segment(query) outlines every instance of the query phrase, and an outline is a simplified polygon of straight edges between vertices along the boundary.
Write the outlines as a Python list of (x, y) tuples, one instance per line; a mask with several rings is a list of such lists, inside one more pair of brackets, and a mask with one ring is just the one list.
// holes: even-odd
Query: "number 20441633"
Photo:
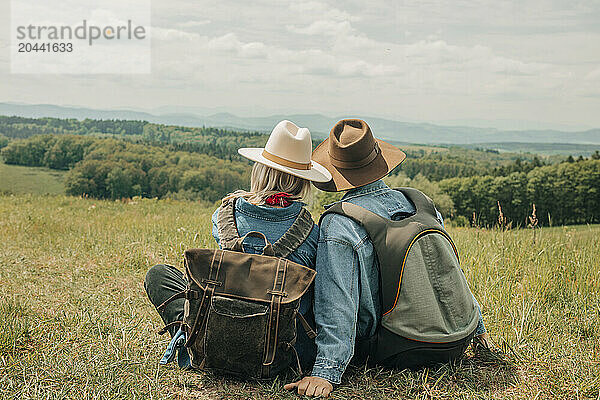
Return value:
[(44, 52), (60, 53), (69, 52), (69, 53), (73, 51), (73, 43), (39, 43), (20, 42), (18, 45), (18, 53)]

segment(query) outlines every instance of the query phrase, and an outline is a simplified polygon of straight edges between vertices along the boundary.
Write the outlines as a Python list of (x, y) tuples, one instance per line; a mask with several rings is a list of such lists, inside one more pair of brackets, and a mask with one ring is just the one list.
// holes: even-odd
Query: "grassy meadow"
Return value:
[[(259, 384), (239, 382), (202, 373), (184, 372), (173, 366), (157, 366), (169, 338), (156, 334), (162, 322), (146, 297), (142, 283), (147, 267), (162, 262), (182, 267), (181, 256), (186, 248), (215, 246), (210, 231), (211, 208), (192, 202), (147, 199), (124, 202), (101, 201), (56, 195), (0, 195), (0, 399), (250, 399), (289, 399), (297, 397), (283, 390), (283, 381)], [(338, 399), (596, 399), (600, 398), (600, 225), (507, 231), (466, 228), (449, 229), (461, 253), (463, 267), (476, 297), (482, 305), (487, 329), (503, 353), (471, 352), (460, 364), (413, 372), (351, 367), (342, 385), (331, 396)]]
[(21, 166), (4, 164), (0, 157), (0, 193), (9, 194), (23, 194), (27, 193), (42, 194), (65, 194), (65, 189), (63, 182), (64, 175), (66, 171), (55, 170), (46, 168)]

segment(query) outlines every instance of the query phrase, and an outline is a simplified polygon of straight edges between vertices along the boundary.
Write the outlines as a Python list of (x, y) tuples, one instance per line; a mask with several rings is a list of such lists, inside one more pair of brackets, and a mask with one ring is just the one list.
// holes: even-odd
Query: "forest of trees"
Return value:
[(490, 175), (452, 178), (440, 181), (439, 185), (442, 191), (451, 197), (456, 215), (462, 216), (470, 221), (483, 226), (496, 225), (499, 215), (498, 202), (506, 219), (514, 226), (526, 226), (535, 204), (537, 218), (541, 225), (557, 224), (555, 225), (590, 223), (600, 223), (600, 159), (589, 159), (576, 162), (569, 162), (533, 168), (528, 172), (513, 172), (505, 176), (494, 176)]
[(0, 149), (1, 149), (6, 146), (7, 146), (9, 142), (9, 138), (5, 137), (4, 135), (0, 134)]
[[(200, 199), (213, 202), (232, 190), (248, 187), (250, 162), (238, 156), (237, 148), (263, 146), (268, 136), (257, 132), (237, 132), (215, 128), (193, 128), (153, 124), (143, 121), (100, 120), (0, 117), (0, 150), (5, 163), (68, 170), (65, 180), (67, 194), (113, 199), (137, 196)], [(575, 224), (600, 222), (600, 154), (597, 150), (589, 159), (569, 157), (560, 161), (536, 156), (452, 147), (442, 148), (406, 147), (407, 159), (387, 179), (390, 185), (417, 187), (430, 195), (444, 214), (460, 224), (494, 225), (498, 223), (499, 203), (508, 223), (514, 226), (525, 226), (535, 204), (539, 224)], [(327, 202), (340, 196), (321, 194), (317, 202)]]
[(98, 120), (86, 119), (82, 120), (72, 119), (44, 118), (31, 118), (12, 116), (0, 116), (0, 134), (10, 138), (22, 139), (41, 134), (70, 134), (83, 135), (96, 133), (118, 135), (142, 135), (144, 127), (149, 122), (141, 121), (119, 120)]
[(266, 143), (267, 136), (259, 132), (238, 132), (225, 129), (208, 127), (185, 127), (150, 123), (146, 121), (108, 120), (99, 120), (85, 119), (80, 121), (75, 119), (41, 118), (33, 118), (0, 116), (0, 135), (15, 139), (25, 139), (35, 135), (44, 134), (69, 135), (82, 135), (96, 137), (114, 136), (136, 143), (151, 143), (169, 144), (171, 150), (180, 151), (196, 152), (230, 160), (242, 160), (237, 153), (237, 148), (262, 146)]
[(505, 170), (512, 171), (506, 175), (481, 175), (449, 178), (438, 181), (432, 181), (420, 174), (410, 178), (400, 168), (400, 174), (386, 178), (387, 184), (394, 187), (403, 186), (410, 186), (421, 190), (431, 196), (441, 213), (458, 225), (471, 225), (487, 227), (499, 224), (499, 204), (505, 219), (501, 223), (506, 226), (519, 227), (527, 227), (535, 203), (538, 225), (554, 225), (596, 223), (600, 223), (600, 155), (594, 154), (592, 158), (531, 168), (531, 164), (518, 161), (508, 166)]
[(165, 196), (212, 201), (220, 199), (224, 194), (248, 185), (250, 168), (248, 163), (223, 160), (209, 155), (178, 151), (172, 151), (163, 146), (154, 146), (132, 143), (116, 139), (69, 135), (39, 135), (26, 139), (12, 142), (0, 151), (5, 163), (30, 166), (42, 166), (55, 169), (69, 170), (65, 178), (66, 192), (72, 195), (85, 195), (97, 198), (117, 199), (136, 196), (153, 197), (161, 198)]
[(529, 154), (507, 153), (501, 154), (497, 152), (486, 150), (473, 150), (452, 146), (440, 151), (428, 152), (406, 150), (407, 158), (398, 169), (392, 172), (397, 173), (401, 172), (411, 178), (421, 175), (432, 181), (437, 181), (458, 176), (462, 177), (484, 175), (504, 176), (514, 172), (527, 172), (537, 167), (563, 161), (555, 157), (544, 160), (535, 155)]

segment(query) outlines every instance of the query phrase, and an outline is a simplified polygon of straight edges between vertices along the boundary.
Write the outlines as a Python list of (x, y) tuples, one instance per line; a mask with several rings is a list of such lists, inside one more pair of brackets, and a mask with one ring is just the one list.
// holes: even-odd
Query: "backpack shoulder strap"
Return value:
[(287, 257), (301, 245), (309, 236), (313, 228), (314, 223), (311, 215), (309, 211), (302, 207), (300, 212), (293, 224), (283, 235), (283, 236), (272, 245), (275, 255), (279, 257)]
[(223, 203), (222, 203), (218, 210), (217, 225), (220, 246), (224, 249), (231, 249), (240, 237), (238, 232), (234, 214), (235, 210), (235, 200), (237, 199), (233, 198)]
[(394, 188), (399, 191), (407, 197), (415, 206), (417, 213), (421, 213), (424, 212), (432, 216), (437, 219), (437, 211), (433, 202), (429, 197), (422, 192), (416, 189), (407, 187)]
[(380, 216), (375, 213), (355, 204), (348, 202), (338, 202), (326, 210), (321, 216), (319, 222), (319, 226), (324, 216), (328, 214), (337, 214), (348, 217), (360, 225), (363, 226), (371, 238), (378, 231), (382, 224), (388, 223), (388, 220)]

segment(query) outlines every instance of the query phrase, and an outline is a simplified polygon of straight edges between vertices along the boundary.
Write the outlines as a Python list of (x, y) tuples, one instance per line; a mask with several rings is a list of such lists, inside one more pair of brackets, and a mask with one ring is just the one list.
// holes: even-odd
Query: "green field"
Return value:
[[(215, 246), (210, 233), (210, 209), (202, 208), (199, 203), (148, 199), (125, 202), (102, 201), (62, 196), (17, 195), (0, 197), (0, 399), (222, 399), (280, 399), (297, 397), (283, 390), (281, 381), (259, 384), (238, 382), (201, 373), (183, 372), (172, 366), (159, 367), (157, 362), (169, 340), (155, 333), (162, 324), (146, 297), (142, 284), (147, 267), (157, 263), (170, 263), (181, 267), (181, 254), (186, 248)], [(449, 230), (460, 250), (463, 267), (474, 292), (482, 305), (488, 332), (503, 350), (505, 355), (469, 352), (461, 364), (414, 372), (353, 368), (346, 374), (343, 385), (332, 394), (336, 399), (499, 399), (600, 398), (600, 226), (582, 226), (516, 231), (480, 230), (465, 228)]]
[(54, 170), (46, 168), (30, 167), (4, 164), (0, 157), (0, 193), (11, 194), (22, 194), (26, 193), (43, 194), (64, 194), (65, 190), (63, 182), (65, 171)]

